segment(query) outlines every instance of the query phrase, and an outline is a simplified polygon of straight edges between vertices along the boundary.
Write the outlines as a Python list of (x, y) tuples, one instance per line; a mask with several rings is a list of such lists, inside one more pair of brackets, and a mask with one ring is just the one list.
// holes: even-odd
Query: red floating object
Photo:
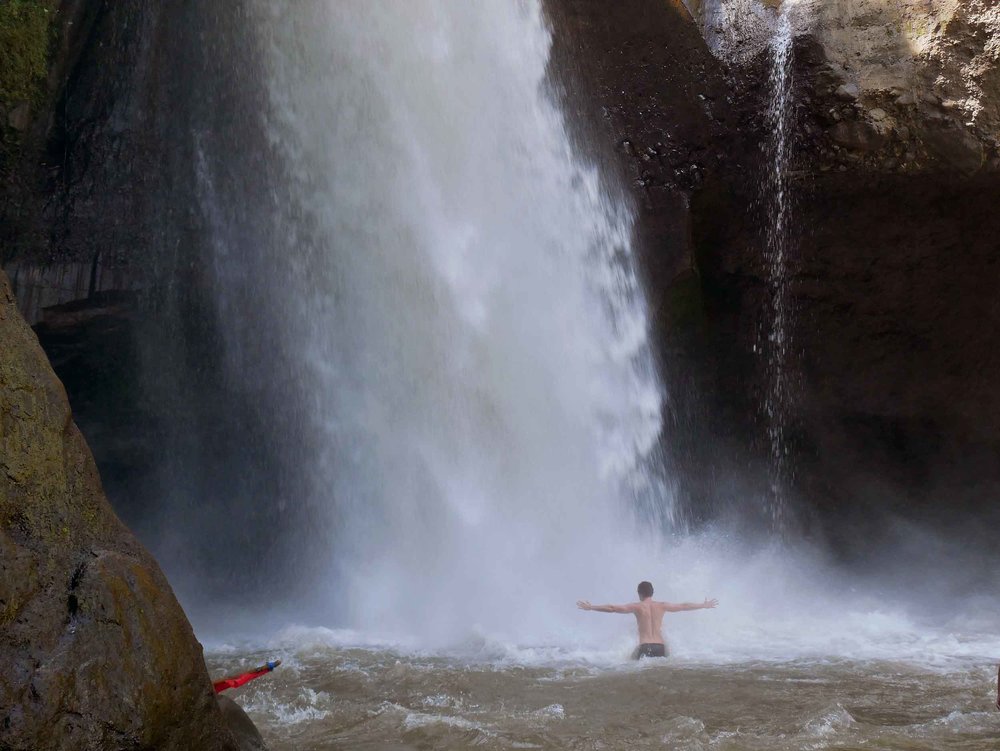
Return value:
[(213, 682), (213, 687), (216, 694), (228, 689), (239, 687), (274, 670), (277, 666), (281, 664), (281, 660), (275, 660), (267, 663), (251, 671), (237, 676), (225, 678)]

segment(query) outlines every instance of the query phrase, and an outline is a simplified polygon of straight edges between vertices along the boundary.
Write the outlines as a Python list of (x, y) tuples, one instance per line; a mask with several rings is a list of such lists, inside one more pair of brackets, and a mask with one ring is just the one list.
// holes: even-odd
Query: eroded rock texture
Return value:
[[(877, 163), (883, 170), (936, 168), (970, 174), (987, 165), (996, 168), (996, 151), (1000, 136), (1000, 7), (984, 0), (949, 0), (944, 2), (867, 0), (855, 0), (845, 3), (813, 3), (803, 8), (804, 30), (818, 41), (829, 72), (842, 81), (834, 92), (841, 105), (833, 104), (818, 116), (841, 120), (830, 133), (835, 144), (853, 151), (881, 151)], [(857, 104), (856, 117), (849, 110)]]
[[(981, 0), (846, 0), (789, 5), (794, 26), (791, 160), (786, 169), (792, 207), (789, 260), (790, 391), (786, 445), (793, 466), (787, 496), (800, 523), (848, 555), (864, 558), (889, 541), (889, 530), (921, 521), (963, 540), (982, 526), (1000, 489), (1000, 416), (991, 384), (1000, 320), (990, 292), (1000, 281), (1000, 180), (998, 110), (1000, 102), (1000, 8)], [(638, 210), (638, 233), (662, 366), (671, 396), (664, 444), (691, 520), (735, 513), (768, 525), (760, 510), (767, 501), (770, 448), (763, 405), (769, 371), (764, 355), (775, 295), (765, 250), (773, 133), (765, 115), (772, 94), (770, 40), (781, 3), (752, 0), (691, 0), (689, 4), (719, 58), (694, 33), (694, 25), (681, 3), (590, 3), (583, 0), (549, 0), (556, 39), (556, 63), (571, 71), (570, 103), (591, 126), (590, 137), (618, 148), (609, 161), (623, 168)]]
[(53, 373), (35, 337), (17, 311), (7, 278), (0, 272), (0, 502), (0, 747), (7, 749), (220, 749), (237, 748), (218, 710), (197, 640), (159, 567), (115, 516), (103, 495), (98, 473), (85, 442), (74, 424), (63, 387)]
[[(804, 514), (819, 514), (824, 532), (845, 549), (870, 551), (885, 544), (887, 530), (902, 520), (924, 522), (968, 541), (993, 515), (993, 501), (1000, 492), (1000, 411), (993, 385), (1000, 318), (992, 290), (1000, 283), (1000, 164), (997, 157), (1000, 84), (1000, 14), (995, 4), (971, 0), (938, 3), (861, 1), (797, 4), (793, 58), (795, 135), (788, 172), (792, 206), (789, 270), (792, 398), (789, 408), (789, 446), (795, 466), (794, 491)], [(760, 114), (770, 93), (767, 77), (770, 58), (765, 50), (743, 67), (733, 68), (749, 133), (756, 132), (764, 155), (748, 185), (730, 177), (693, 197), (693, 226), (717, 382), (712, 401), (721, 426), (743, 425), (747, 445), (762, 428), (753, 393), (763, 388), (760, 358), (753, 353), (756, 324), (769, 318), (774, 293), (762, 251), (761, 230), (769, 218), (760, 210), (769, 135)]]

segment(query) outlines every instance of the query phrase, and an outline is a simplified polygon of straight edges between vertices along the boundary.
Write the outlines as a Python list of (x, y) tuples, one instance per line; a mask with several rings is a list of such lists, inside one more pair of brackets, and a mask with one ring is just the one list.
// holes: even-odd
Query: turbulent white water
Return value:
[[(216, 675), (281, 655), (285, 666), (237, 696), (275, 748), (322, 748), (399, 743), (447, 748), (578, 748), (597, 739), (608, 749), (644, 747), (750, 749), (854, 748), (907, 749), (945, 748), (960, 733), (962, 748), (981, 751), (995, 747), (996, 656), (1000, 651), (994, 595), (936, 603), (925, 585), (917, 596), (886, 593), (876, 581), (832, 577), (830, 567), (806, 550), (748, 549), (724, 537), (708, 536), (677, 539), (656, 563), (657, 584), (663, 597), (681, 600), (689, 592), (709, 592), (721, 598), (718, 610), (668, 614), (664, 631), (672, 653), (668, 660), (629, 661), (635, 626), (628, 616), (578, 613), (579, 632), (557, 644), (527, 644), (486, 634), (457, 646), (428, 649), (420, 638), (401, 639), (370, 628), (358, 631), (299, 626), (284, 628), (263, 644), (212, 644), (209, 666)], [(608, 627), (600, 640), (586, 627), (590, 621)], [(552, 614), (573, 607), (553, 597)]]
[[(887, 573), (858, 577), (840, 572), (810, 548), (775, 545), (762, 548), (744, 545), (727, 535), (709, 534), (671, 538), (660, 550), (641, 561), (656, 586), (656, 597), (674, 601), (700, 601), (705, 595), (719, 598), (719, 609), (666, 615), (663, 630), (674, 664), (721, 665), (755, 662), (882, 660), (904, 662), (928, 670), (947, 669), (957, 662), (1000, 654), (996, 592), (977, 589), (958, 572), (927, 572), (924, 583), (908, 590)], [(635, 642), (635, 620), (629, 616), (577, 612), (569, 599), (556, 592), (545, 607), (547, 616), (569, 624), (554, 640), (526, 640), (502, 633), (485, 623), (460, 643), (430, 649), (423, 636), (367, 623), (362, 629), (332, 629), (304, 624), (281, 627), (265, 641), (254, 640), (248, 644), (212, 642), (213, 651), (241, 651), (265, 645), (284, 650), (362, 649), (417, 654), (446, 654), (471, 663), (544, 666), (580, 664), (603, 668), (625, 667)], [(612, 601), (627, 601), (631, 593), (624, 587), (594, 592)]]
[[(263, 375), (288, 381), (289, 397), (304, 399), (309, 417), (302, 472), (311, 478), (313, 507), (329, 544), (311, 557), (324, 576), (312, 607), (334, 622), (444, 640), (463, 637), (482, 624), (520, 640), (553, 637), (571, 621), (552, 615), (552, 598), (568, 601), (603, 591), (630, 591), (646, 573), (633, 546), (637, 499), (669, 518), (669, 497), (643, 467), (660, 435), (661, 389), (649, 357), (643, 296), (630, 266), (630, 209), (571, 149), (564, 122), (545, 91), (550, 38), (538, 2), (421, 0), (402, 3), (331, 0), (278, 3), (260, 0), (250, 13), (264, 51), (269, 97), (267, 130), (285, 182), (274, 187), (273, 208), (287, 242), (271, 251), (271, 261), (291, 286), (277, 320), (270, 320), (293, 358)], [(225, 284), (234, 259), (221, 248), (217, 255), (222, 324), (236, 342), (253, 340), (239, 285)], [(211, 216), (212, 180), (202, 176), (207, 215)], [(233, 370), (244, 368), (239, 347), (232, 345)]]

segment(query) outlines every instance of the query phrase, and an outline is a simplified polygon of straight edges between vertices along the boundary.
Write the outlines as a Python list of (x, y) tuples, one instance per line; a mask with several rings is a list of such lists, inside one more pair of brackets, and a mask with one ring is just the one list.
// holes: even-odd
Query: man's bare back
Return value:
[(678, 612), (701, 609), (715, 608), (718, 604), (716, 599), (707, 599), (702, 603), (672, 603), (652, 600), (652, 585), (647, 582), (641, 582), (638, 589), (640, 601), (621, 605), (592, 605), (587, 601), (578, 601), (577, 605), (580, 609), (597, 612), (620, 613), (631, 613), (636, 617), (640, 647), (636, 654), (642, 654), (642, 645), (664, 645), (662, 633), (662, 623), (664, 614), (668, 612)]

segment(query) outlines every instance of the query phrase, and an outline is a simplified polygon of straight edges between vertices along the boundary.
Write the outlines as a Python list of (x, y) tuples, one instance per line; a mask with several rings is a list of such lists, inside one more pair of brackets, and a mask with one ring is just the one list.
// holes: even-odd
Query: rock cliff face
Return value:
[[(791, 342), (788, 447), (795, 470), (789, 493), (800, 523), (847, 555), (866, 557), (898, 519), (930, 521), (939, 529), (981, 524), (1000, 489), (1000, 416), (991, 383), (1000, 321), (989, 290), (999, 284), (1000, 180), (998, 109), (1000, 102), (1000, 8), (982, 0), (803, 2), (785, 4), (794, 28), (791, 162), (787, 174), (792, 210), (789, 282)], [(766, 208), (771, 134), (765, 116), (771, 91), (769, 43), (781, 3), (752, 0), (693, 0), (688, 4), (718, 58), (694, 37), (687, 11), (680, 3), (619, 3), (599, 9), (586, 2), (551, 1), (558, 61), (568, 69), (584, 120), (595, 124), (588, 134), (619, 149), (609, 160), (624, 170), (639, 210), (639, 234), (657, 336), (671, 397), (666, 442), (691, 519), (711, 518), (735, 509), (752, 520), (767, 493), (769, 453), (763, 405), (768, 369), (759, 351), (761, 328), (770, 319), (774, 291), (765, 260)]]
[(6, 749), (236, 749), (215, 701), (198, 642), (159, 567), (119, 521), (104, 498), (98, 473), (84, 440), (74, 424), (65, 394), (31, 330), (19, 314), (6, 276), (0, 273), (0, 432), (0, 661), (0, 746)]
[(638, 243), (651, 294), (658, 299), (675, 277), (691, 270), (692, 264), (686, 205), (688, 195), (701, 186), (708, 176), (738, 168), (739, 139), (731, 95), (720, 62), (711, 55), (685, 7), (679, 2), (646, 2), (642, 0), (622, 0), (611, 5), (593, 0), (546, 0), (555, 38), (551, 66), (554, 78), (563, 84), (563, 100), (570, 126), (577, 129), (581, 149), (599, 158), (608, 172), (621, 174), (637, 210)]
[(950, 0), (946, 2), (857, 0), (835, 4), (812, 2), (800, 10), (804, 33), (813, 35), (825, 59), (825, 69), (840, 82), (832, 91), (835, 101), (831, 102), (820, 84), (815, 92), (829, 107), (816, 113), (822, 124), (835, 120), (829, 135), (833, 145), (883, 171), (908, 171), (935, 168), (969, 175), (984, 167), (997, 168), (997, 148), (1000, 144), (1000, 7), (983, 0)]
[[(793, 6), (794, 143), (790, 173), (792, 224), (789, 281), (793, 392), (789, 408), (795, 489), (805, 515), (817, 514), (827, 535), (852, 552), (881, 544), (892, 519), (929, 520), (937, 529), (981, 525), (993, 513), (988, 499), (1000, 494), (1000, 413), (990, 374), (995, 371), (1000, 316), (991, 291), (1000, 281), (998, 258), (1000, 175), (997, 111), (1000, 95), (1000, 15), (994, 4), (972, 1), (938, 3), (862, 1), (835, 3), (800, 3)], [(762, 430), (752, 394), (761, 387), (762, 365), (753, 353), (755, 321), (767, 320), (773, 292), (763, 258), (759, 185), (770, 166), (764, 159), (754, 168), (750, 185), (730, 177), (693, 196), (693, 229), (710, 333), (703, 342), (719, 379), (710, 400), (719, 425), (740, 426), (749, 447)], [(768, 94), (768, 54), (765, 50), (731, 70), (742, 94), (738, 105), (748, 134), (766, 145), (768, 137), (761, 116)]]

